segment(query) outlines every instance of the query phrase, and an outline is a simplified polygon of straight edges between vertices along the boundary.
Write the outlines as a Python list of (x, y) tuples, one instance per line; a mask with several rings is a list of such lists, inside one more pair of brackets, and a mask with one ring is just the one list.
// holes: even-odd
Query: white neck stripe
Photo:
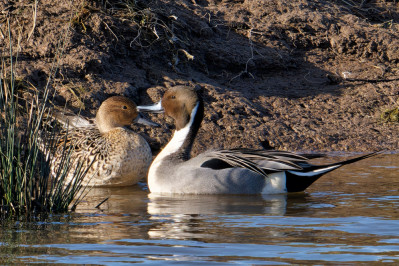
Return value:
[(153, 164), (160, 161), (169, 155), (176, 152), (183, 144), (191, 128), (194, 121), (195, 115), (198, 109), (199, 105), (199, 103), (197, 103), (193, 110), (192, 109), (190, 120), (188, 124), (183, 128), (175, 131), (172, 138), (162, 151), (159, 154), (155, 159)]

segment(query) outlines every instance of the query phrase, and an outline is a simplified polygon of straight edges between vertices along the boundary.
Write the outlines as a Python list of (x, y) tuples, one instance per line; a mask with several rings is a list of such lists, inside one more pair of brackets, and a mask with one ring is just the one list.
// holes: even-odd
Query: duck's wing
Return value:
[(232, 149), (230, 150), (218, 150), (208, 151), (202, 155), (202, 162), (201, 167), (216, 169), (221, 169), (233, 167), (237, 167), (246, 168), (262, 175), (267, 176), (268, 173), (287, 170), (300, 170), (303, 168), (297, 163), (301, 162), (305, 162), (307, 158), (293, 153), (281, 151), (254, 150), (248, 149)]
[[(235, 149), (226, 150), (228, 151), (253, 161), (259, 162), (266, 161), (264, 162), (271, 161), (284, 163), (295, 167), (299, 166), (295, 163), (301, 162), (305, 162), (309, 159), (307, 157), (290, 152), (284, 151), (271, 150), (251, 149), (245, 149), (237, 148)], [(276, 170), (281, 170), (280, 168)]]
[(69, 153), (74, 157), (78, 156), (81, 152), (85, 156), (89, 156), (88, 152), (92, 153), (96, 153), (99, 148), (100, 147), (104, 146), (105, 139), (101, 137), (101, 134), (96, 126), (92, 125), (90, 127), (80, 128), (66, 128), (61, 130), (57, 132), (49, 133), (41, 133), (42, 135), (40, 138), (40, 149), (45, 153), (48, 158), (52, 153), (55, 158), (63, 156), (67, 153)]
[(308, 160), (306, 157), (289, 152), (284, 151), (266, 150), (244, 149), (233, 149), (227, 151), (236, 154), (241, 157), (245, 158), (255, 163), (259, 166), (264, 170), (272, 171), (273, 172), (277, 171), (290, 170), (299, 170), (303, 168), (298, 163), (304, 163)]
[(59, 134), (57, 141), (57, 147), (60, 148), (65, 145), (66, 146), (73, 146), (75, 151), (86, 150), (90, 149), (94, 151), (98, 145), (99, 147), (99, 142), (103, 140), (102, 136), (100, 132), (96, 126), (92, 125), (91, 126), (82, 128), (73, 128), (66, 130), (62, 130)]
[(90, 127), (94, 125), (94, 121), (81, 117), (83, 116), (61, 112), (56, 112), (51, 116), (54, 118), (61, 124), (66, 128), (83, 128)]
[(211, 151), (204, 154), (205, 161), (202, 163), (201, 167), (211, 168), (215, 169), (219, 169), (235, 167), (246, 168), (263, 176), (267, 177), (267, 173), (260, 167), (254, 162), (244, 157), (242, 157), (237, 153), (231, 152), (228, 150), (214, 150), (216, 151)]

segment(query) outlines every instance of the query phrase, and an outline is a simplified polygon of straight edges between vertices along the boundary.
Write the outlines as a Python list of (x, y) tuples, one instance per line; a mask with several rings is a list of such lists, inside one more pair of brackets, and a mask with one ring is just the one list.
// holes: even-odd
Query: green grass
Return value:
[[(14, 54), (10, 32), (8, 53), (3, 52), (1, 59), (0, 77), (0, 216), (19, 215), (28, 215), (42, 213), (64, 212), (75, 208), (83, 195), (84, 190), (81, 183), (87, 171), (78, 161), (73, 170), (71, 158), (73, 145), (60, 147), (57, 146), (59, 138), (56, 133), (44, 124), (45, 118), (48, 120), (53, 110), (50, 104), (50, 90), (48, 85), (40, 91), (23, 80), (17, 80), (15, 76), (15, 67), (18, 56)], [(51, 167), (54, 163), (52, 151), (62, 149), (62, 159), (58, 161), (52, 174)], [(70, 171), (74, 172), (75, 180), (67, 185), (64, 180)]]
[(386, 123), (391, 122), (399, 122), (399, 108), (397, 107), (395, 107), (395, 108), (387, 110), (386, 109), (383, 113), (382, 111), (381, 118), (382, 122)]

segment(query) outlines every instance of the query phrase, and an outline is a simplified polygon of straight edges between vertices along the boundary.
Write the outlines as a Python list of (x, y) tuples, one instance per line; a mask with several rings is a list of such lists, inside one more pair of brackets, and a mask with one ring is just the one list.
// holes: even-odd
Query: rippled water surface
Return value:
[[(150, 264), (244, 264), (333, 264), (387, 262), (399, 264), (399, 154), (378, 156), (337, 170), (325, 176), (314, 184), (304, 193), (268, 196), (154, 196), (139, 187), (119, 189), (94, 189), (74, 214), (54, 216), (33, 222), (3, 222), (0, 243), (0, 264), (11, 263), (91, 264), (115, 265), (138, 262)], [(341, 157), (316, 161), (320, 163), (344, 159)], [(93, 208), (108, 196), (110, 198), (98, 209)]]

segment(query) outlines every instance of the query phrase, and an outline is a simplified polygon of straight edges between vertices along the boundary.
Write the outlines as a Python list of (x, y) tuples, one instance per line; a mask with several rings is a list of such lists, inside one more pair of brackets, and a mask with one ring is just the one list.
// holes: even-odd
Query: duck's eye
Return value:
[(122, 107), (125, 111), (127, 108), (127, 106), (125, 105)]

